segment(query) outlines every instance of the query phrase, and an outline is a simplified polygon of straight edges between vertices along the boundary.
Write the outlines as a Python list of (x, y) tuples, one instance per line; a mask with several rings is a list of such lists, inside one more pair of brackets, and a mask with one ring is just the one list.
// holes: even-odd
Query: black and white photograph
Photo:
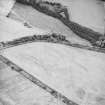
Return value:
[(105, 0), (0, 0), (0, 105), (105, 105)]

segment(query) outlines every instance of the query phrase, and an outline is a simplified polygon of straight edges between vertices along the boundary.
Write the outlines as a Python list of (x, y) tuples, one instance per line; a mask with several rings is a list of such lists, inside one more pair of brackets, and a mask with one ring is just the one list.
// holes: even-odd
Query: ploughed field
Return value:
[[(58, 105), (105, 105), (105, 53), (87, 50), (82, 48), (75, 47), (69, 46), (62, 44), (53, 43), (49, 41), (46, 42), (42, 41), (33, 42), (7, 48), (0, 50), (0, 105)], [(80, 38), (76, 35), (66, 26), (60, 21), (44, 14), (39, 12), (31, 7), (22, 4), (16, 3), (13, 8), (9, 16), (9, 19), (8, 17), (0, 16), (0, 42), (3, 41), (5, 42), (14, 40), (22, 37), (36, 35), (50, 35), (53, 33), (61, 34), (65, 36), (71, 43), (75, 43), (85, 45), (92, 46), (89, 42), (85, 40)], [(98, 16), (100, 17), (95, 20), (93, 22), (91, 12), (90, 10), (90, 14), (84, 11), (86, 14), (84, 19), (82, 14), (80, 18), (80, 16), (83, 12), (83, 8), (81, 3), (86, 3), (81, 0), (79, 5), (76, 1), (74, 2), (65, 2), (61, 0), (61, 3), (65, 4), (66, 6), (70, 5), (71, 7), (69, 13), (71, 19), (81, 24), (91, 28), (101, 33), (104, 33), (104, 29), (102, 19), (103, 13), (99, 12), (100, 16), (94, 12), (94, 17)], [(23, 23), (27, 21), (31, 27), (25, 26)], [(95, 11), (90, 4), (89, 9)], [(79, 11), (77, 8), (77, 4), (81, 7)], [(99, 8), (101, 9), (97, 9), (98, 11), (102, 11), (102, 7)]]

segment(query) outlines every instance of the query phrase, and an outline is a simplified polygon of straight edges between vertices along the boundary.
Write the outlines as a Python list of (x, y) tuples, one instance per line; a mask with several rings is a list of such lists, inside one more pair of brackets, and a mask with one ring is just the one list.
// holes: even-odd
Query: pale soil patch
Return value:
[(2, 15), (7, 16), (8, 14), (11, 10), (15, 2), (15, 0), (0, 0), (0, 15)]

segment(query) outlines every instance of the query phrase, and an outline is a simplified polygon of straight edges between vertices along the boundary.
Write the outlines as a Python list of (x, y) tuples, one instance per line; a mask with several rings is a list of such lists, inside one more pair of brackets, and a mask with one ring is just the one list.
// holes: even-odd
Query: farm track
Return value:
[(26, 78), (32, 82), (36, 85), (43, 89), (44, 90), (49, 93), (53, 96), (61, 101), (67, 105), (78, 105), (78, 104), (68, 99), (68, 98), (57, 91), (53, 89), (47, 85), (42, 82), (34, 76), (30, 74), (21, 68), (17, 65), (13, 63), (13, 62), (1, 55), (0, 56), (1, 61), (11, 68), (13, 70), (19, 73)]
[(31, 43), (40, 42), (52, 43), (64, 45), (72, 47), (79, 48), (86, 50), (95, 51), (96, 52), (105, 53), (105, 48), (96, 47), (92, 47), (83, 45), (77, 44), (72, 43), (66, 39), (66, 37), (62, 35), (53, 34), (51, 35), (38, 35), (28, 36), (12, 40), (13, 41), (1, 42), (0, 43), (0, 50), (2, 50), (13, 47), (20, 45)]

